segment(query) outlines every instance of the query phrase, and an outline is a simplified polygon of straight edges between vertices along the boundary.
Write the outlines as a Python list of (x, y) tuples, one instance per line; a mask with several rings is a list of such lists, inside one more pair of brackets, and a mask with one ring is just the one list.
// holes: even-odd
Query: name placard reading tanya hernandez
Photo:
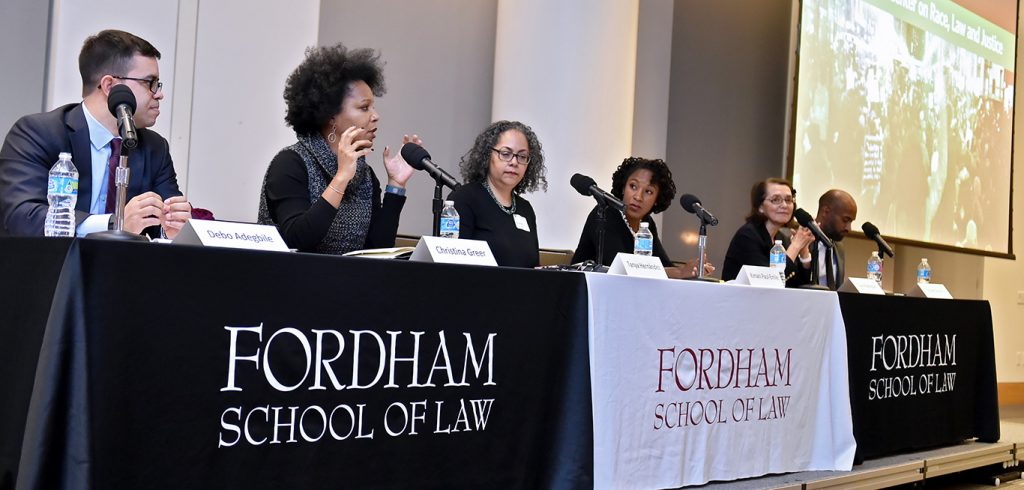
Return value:
[(413, 261), (458, 264), (466, 264), (492, 266), (498, 266), (486, 241), (463, 239), (457, 239), (427, 236), (422, 236), (409, 260)]
[(608, 272), (609, 274), (639, 277), (656, 278), (666, 279), (667, 275), (659, 258), (652, 256), (644, 256), (619, 252), (616, 256), (611, 265)]
[(272, 251), (289, 251), (288, 247), (283, 240), (276, 227), (256, 224), (206, 220), (188, 220), (172, 243), (181, 244)]

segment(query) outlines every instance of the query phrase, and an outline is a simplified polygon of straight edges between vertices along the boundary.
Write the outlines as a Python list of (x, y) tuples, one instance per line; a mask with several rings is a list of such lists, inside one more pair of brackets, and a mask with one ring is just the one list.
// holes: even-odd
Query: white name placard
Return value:
[(411, 261), (494, 266), (498, 266), (488, 245), (485, 241), (463, 239), (457, 239), (427, 236), (421, 237), (410, 258)]
[(848, 277), (839, 289), (839, 291), (848, 292), (852, 292), (864, 294), (886, 295), (884, 291), (878, 283), (872, 279), (868, 278)]
[(921, 297), (943, 299), (953, 299), (952, 295), (942, 284), (930, 283), (919, 283), (909, 292), (908, 296), (917, 297)]
[(667, 275), (661, 262), (660, 258), (653, 256), (644, 256), (619, 252), (616, 256), (611, 265), (608, 271), (609, 274), (651, 278), (659, 278), (666, 279)]
[(770, 267), (747, 265), (743, 265), (733, 283), (753, 286), (777, 288), (785, 288), (785, 284), (780, 273)]
[(290, 251), (275, 226), (210, 220), (188, 220), (172, 243), (181, 244), (272, 251)]

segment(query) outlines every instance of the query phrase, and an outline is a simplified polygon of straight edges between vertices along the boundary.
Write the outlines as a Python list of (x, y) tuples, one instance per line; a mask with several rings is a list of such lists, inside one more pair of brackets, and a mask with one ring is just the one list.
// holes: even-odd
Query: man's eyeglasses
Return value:
[(764, 199), (773, 205), (777, 206), (783, 204), (790, 205), (794, 204), (795, 200), (792, 196), (781, 196), (777, 195)]
[(496, 152), (500, 160), (506, 162), (511, 162), (514, 157), (520, 165), (528, 165), (530, 161), (530, 155), (523, 153), (515, 153), (507, 148), (497, 149), (492, 147), (492, 151)]
[(131, 80), (140, 82), (144, 82), (148, 87), (151, 93), (155, 94), (162, 90), (163, 84), (158, 78), (147, 79), (143, 78), (138, 78), (118, 76), (112, 76), (113, 78), (123, 80)]

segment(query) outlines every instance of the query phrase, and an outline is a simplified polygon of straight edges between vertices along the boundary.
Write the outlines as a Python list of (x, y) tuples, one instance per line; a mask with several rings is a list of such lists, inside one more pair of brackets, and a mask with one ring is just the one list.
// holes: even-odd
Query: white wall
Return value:
[[(998, 381), (1003, 382), (1024, 382), (1024, 366), (1017, 365), (1017, 353), (1024, 355), (1024, 305), (1017, 303), (1017, 293), (1024, 293), (1024, 261), (1019, 259), (1024, 253), (1024, 164), (1024, 133), (1021, 129), (1024, 118), (1024, 100), (1021, 95), (1024, 78), (1018, 72), (1016, 82), (1015, 119), (1013, 189), (1012, 243), (1017, 260), (985, 258), (983, 269), (984, 297), (991, 305), (995, 330), (995, 347)], [(1017, 67), (1024, 66), (1024, 35), (1018, 38), (1017, 55)], [(1019, 24), (1016, 32), (1024, 34), (1024, 24)]]
[(169, 132), (171, 115), (168, 111), (168, 101), (174, 97), (175, 87), (167, 82), (174, 79), (174, 66), (177, 31), (178, 1), (166, 0), (141, 0), (131, 3), (131, 8), (126, 8), (124, 1), (110, 0), (54, 0), (53, 23), (51, 34), (49, 83), (46, 104), (47, 110), (66, 104), (82, 101), (82, 83), (78, 67), (78, 57), (82, 44), (87, 37), (104, 29), (118, 29), (130, 32), (147, 40), (162, 53), (159, 65), (161, 79), (165, 81), (164, 89), (165, 99), (161, 107), (161, 115), (153, 129), (166, 138), (170, 136)]
[(260, 2), (256, 8), (252, 2), (241, 0), (199, 1), (195, 32), (194, 74), (188, 144), (187, 194), (193, 206), (210, 209), (218, 219), (252, 222), (256, 220), (262, 178), (270, 161), (279, 150), (295, 141), (294, 132), (284, 124), (285, 107), (282, 95), (286, 77), (302, 60), (305, 47), (316, 45), (320, 0), (293, 0), (286, 2)]
[(48, 37), (49, 3), (37, 0), (3, 0), (0, 4), (0, 64), (3, 68), (3, 75), (0, 79), (0, 134), (5, 134), (17, 119), (26, 114), (40, 111), (44, 106), (46, 60)]
[(555, 3), (545, 0), (499, 0), (496, 38), (493, 119), (519, 120), (532, 127), (544, 148), (549, 191), (526, 195), (537, 213), (538, 236), (542, 247), (572, 249), (577, 245), (584, 220), (594, 205), (593, 199), (579, 195), (569, 184), (570, 177), (577, 172), (592, 176), (600, 185), (607, 187), (613, 170), (632, 152), (632, 144), (639, 7), (638, 0), (563, 0)]

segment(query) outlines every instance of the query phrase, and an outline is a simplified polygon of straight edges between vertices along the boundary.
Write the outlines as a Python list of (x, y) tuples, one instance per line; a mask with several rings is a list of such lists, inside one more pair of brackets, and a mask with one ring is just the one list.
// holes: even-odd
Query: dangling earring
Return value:
[(327, 139), (331, 144), (335, 143), (337, 139), (336, 130), (336, 125), (332, 125), (332, 130)]

